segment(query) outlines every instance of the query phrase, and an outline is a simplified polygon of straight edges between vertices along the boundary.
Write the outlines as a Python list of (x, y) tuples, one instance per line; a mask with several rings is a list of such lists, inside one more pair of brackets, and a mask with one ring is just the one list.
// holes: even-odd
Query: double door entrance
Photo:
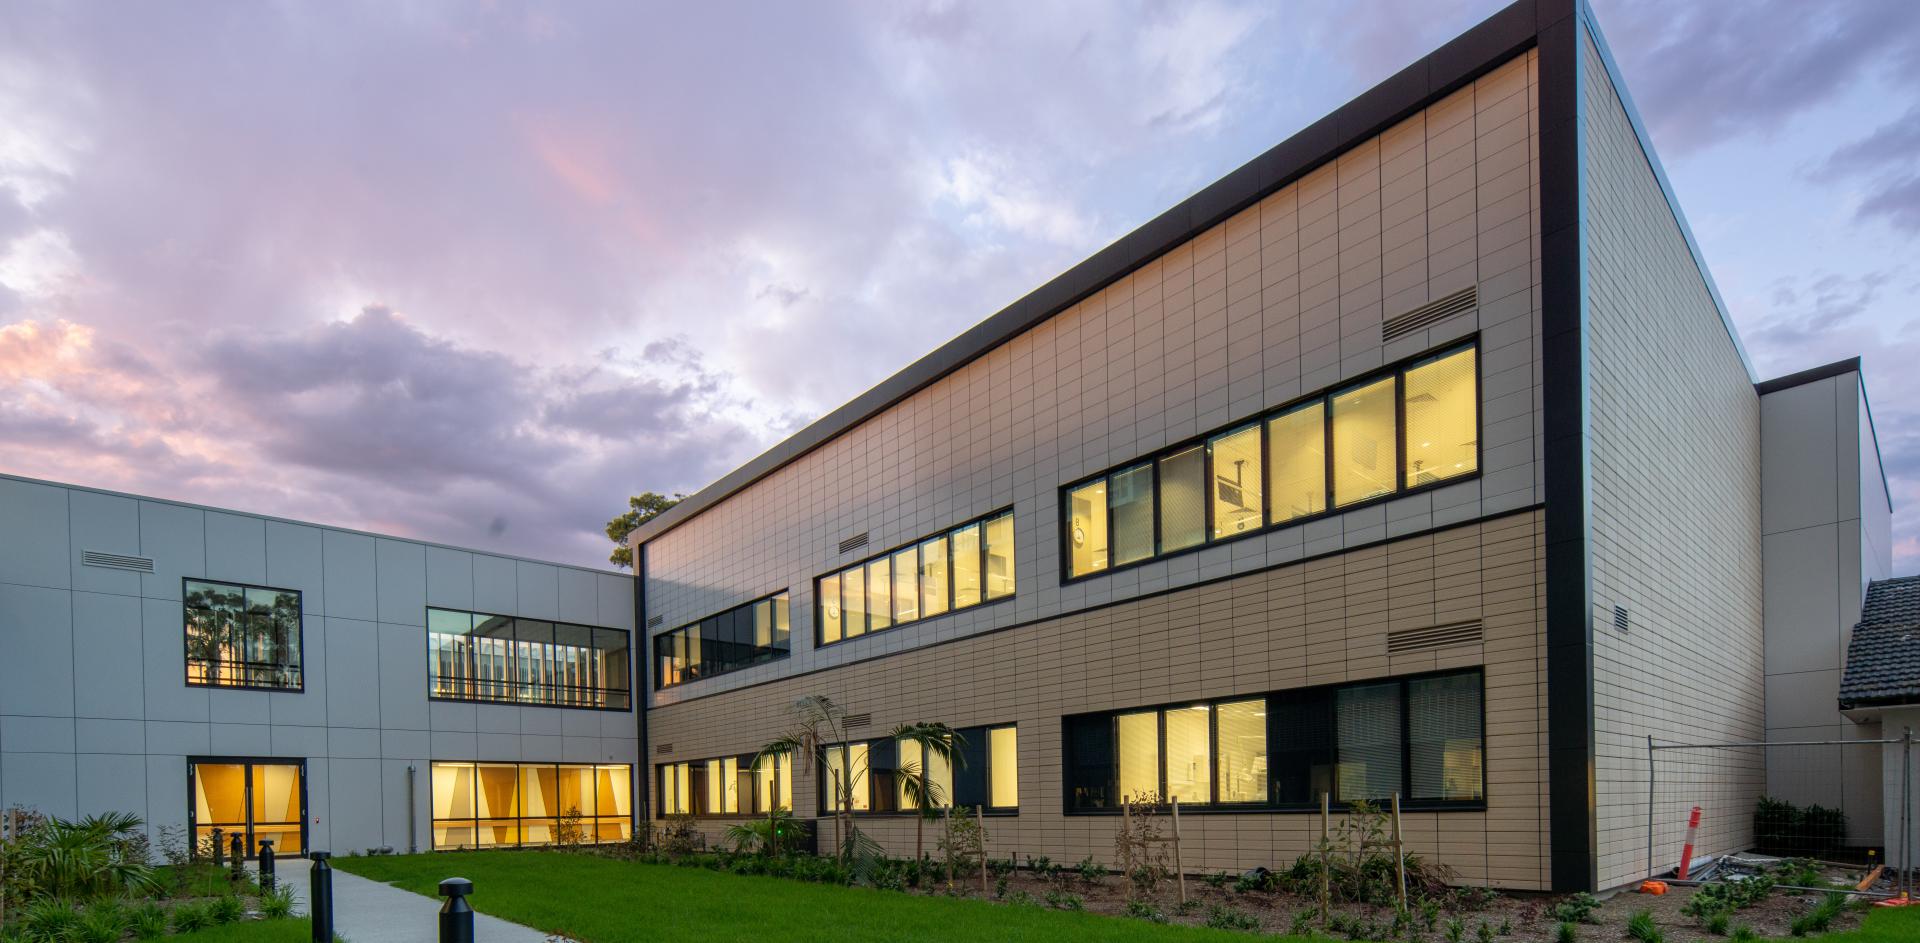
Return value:
[(215, 828), (220, 829), (223, 854), (230, 850), (230, 835), (242, 834), (246, 857), (257, 857), (260, 840), (272, 840), (276, 856), (304, 855), (306, 849), (305, 811), (306, 795), (305, 760), (228, 757), (197, 757), (189, 759), (190, 823), (197, 847), (205, 850)]

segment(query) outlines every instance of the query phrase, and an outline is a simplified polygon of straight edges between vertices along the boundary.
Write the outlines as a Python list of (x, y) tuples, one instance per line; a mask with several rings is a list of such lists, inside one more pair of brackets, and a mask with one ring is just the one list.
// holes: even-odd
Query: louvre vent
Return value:
[(1477, 643), (1482, 640), (1482, 622), (1475, 620), (1425, 628), (1405, 630), (1388, 633), (1387, 649), (1390, 654), (1400, 654), (1437, 649), (1452, 646)]
[(869, 726), (872, 721), (871, 713), (855, 714), (847, 715), (843, 723), (845, 729), (854, 729)]
[(647, 620), (646, 624), (648, 628), (658, 627), (664, 623), (664, 615), (655, 615)]
[(669, 743), (664, 743), (656, 746), (656, 754), (661, 755), (666, 755), (671, 753), (673, 749), (673, 744)]
[(1469, 287), (1385, 321), (1382, 326), (1382, 341), (1386, 342), (1425, 328), (1444, 320), (1471, 310), (1477, 306), (1477, 287)]
[(842, 540), (838, 545), (838, 552), (845, 553), (867, 546), (869, 542), (870, 532), (864, 532)]
[(1624, 633), (1630, 630), (1630, 614), (1627, 608), (1616, 605), (1613, 609), (1613, 624), (1616, 630)]
[(150, 574), (154, 572), (154, 561), (150, 558), (115, 554), (93, 551), (83, 551), (82, 561), (84, 565), (117, 570)]

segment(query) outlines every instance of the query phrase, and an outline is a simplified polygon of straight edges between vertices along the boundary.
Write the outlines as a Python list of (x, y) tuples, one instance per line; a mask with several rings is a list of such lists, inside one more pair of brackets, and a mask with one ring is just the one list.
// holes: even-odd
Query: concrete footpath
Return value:
[[(332, 878), (336, 934), (350, 943), (432, 943), (438, 939), (438, 914), (442, 902), (336, 869)], [(475, 943), (546, 943), (565, 939), (483, 914), (475, 914)], [(293, 890), (297, 913), (307, 915), (311, 862), (303, 858), (277, 860), (276, 871), (279, 882)]]

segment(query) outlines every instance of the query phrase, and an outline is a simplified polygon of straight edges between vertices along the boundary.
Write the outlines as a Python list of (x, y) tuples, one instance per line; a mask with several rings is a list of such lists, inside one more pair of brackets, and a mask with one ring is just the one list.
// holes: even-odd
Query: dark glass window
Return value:
[(654, 636), (656, 688), (666, 688), (785, 657), (790, 653), (790, 635), (788, 594), (784, 591)]
[(622, 630), (442, 609), (427, 610), (429, 693), (436, 699), (624, 710), (630, 706), (630, 633)]
[(300, 592), (202, 580), (184, 580), (183, 585), (186, 679), (187, 685), (288, 690), (303, 690), (302, 649), (302, 596)]
[(1483, 673), (1478, 669), (1446, 674), (1277, 692), (1272, 694), (1069, 717), (1065, 722), (1065, 773), (1070, 811), (1116, 810), (1122, 797), (1160, 801), (1177, 796), (1184, 807), (1216, 804), (1281, 809), (1317, 809), (1322, 793), (1339, 803), (1386, 800), (1399, 793), (1405, 803), (1425, 808), (1476, 807), (1484, 800)]

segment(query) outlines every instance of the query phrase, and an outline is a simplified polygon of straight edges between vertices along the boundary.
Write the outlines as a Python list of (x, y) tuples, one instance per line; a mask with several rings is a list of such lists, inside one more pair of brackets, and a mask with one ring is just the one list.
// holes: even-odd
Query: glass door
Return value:
[(223, 843), (235, 832), (243, 834), (245, 853), (248, 858), (257, 856), (259, 840), (272, 839), (276, 855), (296, 855), (305, 853), (304, 798), (304, 761), (234, 758), (197, 758), (189, 762), (189, 783), (191, 822), (197, 850), (206, 851), (214, 829), (220, 829)]

